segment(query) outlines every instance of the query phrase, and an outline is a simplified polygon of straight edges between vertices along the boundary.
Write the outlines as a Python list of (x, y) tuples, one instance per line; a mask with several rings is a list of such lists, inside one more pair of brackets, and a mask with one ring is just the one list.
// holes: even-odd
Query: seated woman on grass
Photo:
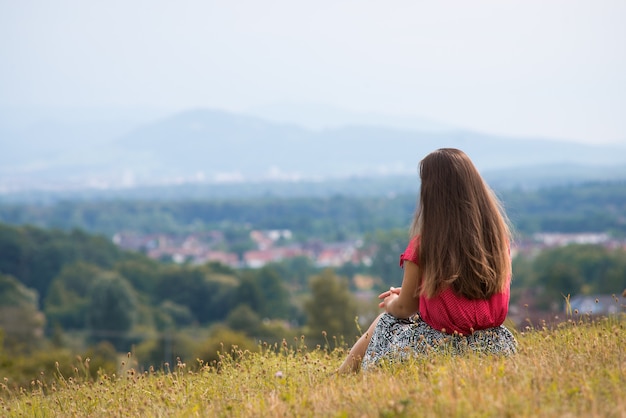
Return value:
[(511, 268), (510, 253), (510, 233), (505, 215), (497, 199), (466, 154), (456, 149), (445, 148), (432, 152), (420, 162), (421, 187), (419, 205), (411, 227), (411, 239), (405, 251), (400, 255), (400, 264), (404, 270), (402, 286), (382, 293), (379, 297), (383, 301), (378, 305), (385, 310), (354, 345), (338, 371), (342, 373), (369, 368), (383, 360), (392, 361), (433, 352), (447, 352), (458, 354), (469, 351), (508, 355), (516, 352), (516, 342), (511, 332), (502, 325), (507, 315), (510, 295)]

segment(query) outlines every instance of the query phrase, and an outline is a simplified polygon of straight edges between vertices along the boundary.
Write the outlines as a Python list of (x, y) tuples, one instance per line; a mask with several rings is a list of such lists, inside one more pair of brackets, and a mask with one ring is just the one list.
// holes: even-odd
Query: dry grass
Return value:
[(96, 381), (84, 378), (86, 372), (77, 369), (74, 377), (54, 376), (48, 383), (45, 376), (33, 381), (29, 390), (11, 389), (11, 382), (4, 382), (0, 399), (0, 415), (38, 417), (130, 416), (157, 417), (224, 416), (297, 416), (368, 417), (373, 416), (518, 417), (626, 417), (626, 318), (613, 318), (594, 321), (572, 320), (552, 330), (540, 329), (517, 334), (520, 352), (511, 358), (471, 355), (460, 357), (438, 356), (380, 368), (373, 372), (340, 377), (332, 373), (341, 361), (343, 351), (307, 350), (302, 340), (279, 347), (266, 348), (259, 354), (234, 350), (235, 361), (228, 357), (218, 366), (192, 366), (180, 363), (170, 372), (158, 371), (137, 372), (132, 366), (132, 357), (126, 360), (116, 375), (101, 375)]

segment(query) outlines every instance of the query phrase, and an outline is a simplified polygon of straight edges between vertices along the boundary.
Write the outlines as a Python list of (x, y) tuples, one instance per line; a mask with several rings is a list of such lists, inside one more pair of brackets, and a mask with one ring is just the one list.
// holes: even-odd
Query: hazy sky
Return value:
[(350, 110), (423, 117), (483, 132), (550, 137), (590, 142), (626, 142), (626, 1), (578, 0), (469, 1), (265, 0), (243, 1), (134, 1), (0, 0), (0, 107), (30, 106), (149, 107), (177, 111), (193, 107), (209, 107), (237, 111), (273, 103), (303, 103), (326, 104)]

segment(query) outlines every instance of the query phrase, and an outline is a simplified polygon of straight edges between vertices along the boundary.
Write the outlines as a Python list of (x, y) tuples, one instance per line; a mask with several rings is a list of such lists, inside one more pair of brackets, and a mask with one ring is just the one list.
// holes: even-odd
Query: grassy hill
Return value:
[(46, 417), (69, 416), (167, 416), (178, 417), (201, 416), (326, 416), (341, 417), (364, 416), (392, 417), (399, 416), (439, 416), (462, 417), (487, 416), (552, 417), (556, 416), (623, 417), (626, 409), (626, 317), (591, 321), (583, 317), (575, 317), (553, 329), (539, 327), (516, 332), (520, 352), (509, 358), (474, 355), (459, 357), (440, 355), (399, 365), (388, 365), (372, 372), (339, 377), (333, 373), (345, 354), (344, 346), (328, 350), (306, 347), (306, 341), (299, 339), (272, 347), (262, 346), (260, 352), (252, 353), (235, 348), (219, 362), (208, 365), (180, 363), (162, 371), (141, 371), (134, 368), (132, 354), (120, 361), (118, 372), (112, 375), (101, 374), (94, 380), (88, 378), (89, 359), (79, 360), (72, 375), (34, 376), (29, 389), (16, 389), (8, 379), (0, 383), (0, 412), (5, 416), (35, 416)]

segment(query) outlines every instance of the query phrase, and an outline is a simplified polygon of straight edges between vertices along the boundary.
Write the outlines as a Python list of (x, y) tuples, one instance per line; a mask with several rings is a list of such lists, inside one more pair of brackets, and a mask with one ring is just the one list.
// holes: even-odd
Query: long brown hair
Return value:
[(428, 297), (433, 297), (449, 286), (457, 293), (469, 299), (487, 299), (504, 288), (511, 273), (511, 265), (509, 249), (511, 235), (506, 216), (498, 199), (483, 179), (469, 157), (458, 149), (442, 148), (426, 156), (420, 163), (421, 184), (419, 205), (411, 229), (411, 236), (419, 236), (419, 264), (421, 272), (420, 293)]

